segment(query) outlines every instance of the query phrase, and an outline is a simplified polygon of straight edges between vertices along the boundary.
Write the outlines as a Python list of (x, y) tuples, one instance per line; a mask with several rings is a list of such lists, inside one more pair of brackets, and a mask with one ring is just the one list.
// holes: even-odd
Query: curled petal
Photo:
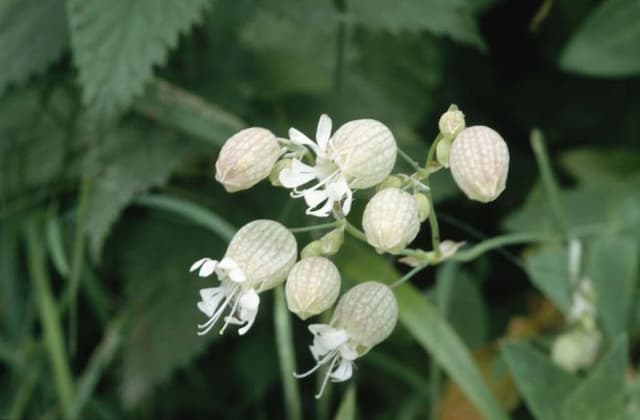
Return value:
[(319, 120), (316, 135), (316, 140), (318, 144), (321, 151), (325, 151), (331, 134), (332, 121), (328, 115), (322, 114)]
[(297, 145), (306, 146), (310, 148), (318, 155), (318, 145), (310, 139), (304, 134), (298, 130), (294, 128), (289, 128), (289, 137), (292, 142)]
[(340, 382), (345, 381), (351, 378), (353, 370), (353, 365), (351, 361), (343, 359), (335, 370), (332, 371), (331, 376), (332, 381), (336, 382)]
[(200, 268), (198, 274), (201, 277), (207, 277), (211, 275), (215, 270), (218, 263), (217, 261), (208, 259), (208, 260), (203, 263)]
[(211, 318), (213, 315), (220, 305), (220, 304), (225, 297), (224, 289), (221, 287), (216, 287), (214, 288), (208, 288), (200, 290), (200, 295), (202, 300), (197, 304), (198, 309), (202, 311), (206, 315)]
[(328, 195), (325, 191), (321, 190), (306, 190), (303, 195), (306, 203), (312, 209), (316, 207), (328, 199)]
[(210, 258), (204, 257), (206, 258), (202, 258), (193, 263), (189, 270), (191, 272), (192, 272), (199, 269), (200, 268), (206, 263), (210, 261), (212, 261), (215, 263), (217, 263), (218, 262), (210, 259)]

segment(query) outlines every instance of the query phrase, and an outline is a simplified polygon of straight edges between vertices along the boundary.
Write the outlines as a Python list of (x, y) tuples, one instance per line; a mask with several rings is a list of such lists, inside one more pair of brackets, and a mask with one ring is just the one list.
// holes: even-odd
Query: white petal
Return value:
[(283, 169), (279, 174), (279, 179), (282, 185), (286, 188), (296, 188), (309, 182), (316, 178), (316, 172), (314, 168), (305, 164), (298, 160), (292, 160), (291, 167)]
[(320, 334), (327, 332), (335, 329), (330, 326), (326, 324), (309, 324), (308, 329), (314, 336)]
[(322, 114), (319, 120), (317, 128), (316, 136), (316, 140), (319, 146), (319, 149), (324, 152), (326, 149), (328, 141), (331, 135), (332, 121), (328, 115)]
[(198, 275), (201, 277), (207, 277), (211, 275), (215, 270), (218, 263), (217, 261), (209, 259), (202, 264), (199, 270)]
[[(257, 312), (260, 303), (260, 299), (258, 293), (253, 289), (249, 289), (241, 294), (239, 298), (239, 305), (240, 311), (248, 311)], [(244, 317), (240, 316), (241, 320)]]
[(243, 271), (239, 268), (228, 271), (228, 275), (229, 279), (237, 283), (241, 283), (246, 281), (246, 276)]
[(352, 362), (348, 360), (342, 360), (338, 367), (331, 373), (331, 377), (334, 382), (340, 382), (348, 380), (352, 377)]
[(344, 216), (348, 215), (351, 209), (353, 199), (353, 195), (351, 191), (352, 190), (348, 190), (347, 196), (342, 205), (342, 212)]
[(341, 358), (342, 358), (346, 360), (355, 360), (358, 356), (357, 352), (353, 349), (347, 345), (342, 345), (344, 346), (340, 347), (339, 351)]
[(344, 344), (348, 341), (349, 337), (348, 333), (346, 331), (337, 329), (332, 329), (316, 336), (314, 343), (319, 345), (327, 349), (333, 350), (336, 349)]
[(306, 190), (303, 195), (306, 203), (308, 207), (312, 209), (316, 207), (321, 203), (328, 199), (327, 193), (323, 190)]
[(319, 208), (320, 209), (313, 210), (310, 208), (306, 210), (306, 214), (311, 215), (318, 217), (327, 217), (331, 214), (333, 209), (334, 201), (330, 199), (328, 199), (323, 207)]
[(318, 145), (301, 132), (294, 128), (289, 128), (289, 137), (291, 141), (295, 144), (301, 145), (303, 146), (307, 146), (313, 150), (317, 155), (318, 149)]
[(195, 271), (196, 270), (203, 265), (206, 261), (210, 261), (211, 259), (206, 257), (201, 259), (200, 259), (193, 263), (189, 270), (191, 272)]
[(202, 300), (197, 304), (198, 309), (199, 309), (209, 317), (213, 316), (213, 315), (218, 308), (225, 296), (224, 291), (222, 287), (216, 287), (214, 288), (208, 288), (200, 290), (200, 295)]

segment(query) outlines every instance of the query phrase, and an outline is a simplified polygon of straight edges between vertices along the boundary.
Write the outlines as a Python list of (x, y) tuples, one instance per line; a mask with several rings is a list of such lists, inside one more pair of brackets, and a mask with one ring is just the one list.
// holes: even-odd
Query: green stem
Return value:
[(390, 285), (389, 287), (393, 289), (399, 286), (409, 280), (415, 275), (421, 271), (425, 268), (430, 264), (428, 261), (424, 261), (426, 262), (423, 262), (419, 265), (415, 267), (402, 277), (395, 282)]
[(429, 172), (428, 172), (431, 165), (435, 156), (436, 151), (438, 142), (444, 137), (439, 133), (436, 137), (432, 143), (428, 152), (424, 168), (428, 171), (426, 172), (425, 183), (428, 181)]
[(78, 200), (75, 231), (69, 280), (69, 301), (70, 305), (69, 320), (69, 350), (72, 355), (75, 354), (77, 339), (77, 295), (82, 275), (85, 255), (85, 230), (88, 213), (89, 200), (91, 189), (91, 181), (88, 177), (84, 177), (81, 181), (80, 188), (78, 194)]
[(113, 359), (122, 342), (123, 316), (118, 316), (112, 321), (111, 325), (107, 328), (103, 338), (94, 351), (81, 378), (78, 383), (77, 393), (71, 409), (71, 413), (69, 418), (73, 420), (79, 418), (85, 405), (89, 400), (95, 389), (103, 372), (109, 365)]
[(302, 419), (302, 411), (300, 394), (297, 382), (293, 375), (296, 369), (295, 362), (295, 352), (291, 327), (290, 314), (287, 309), (282, 285), (275, 289), (274, 304), (274, 320), (277, 346), (284, 397), (286, 418), (290, 420), (298, 420)]
[(415, 170), (418, 172), (422, 172), (424, 171), (416, 161), (414, 160), (405, 152), (402, 149), (398, 148), (397, 150), (399, 155)]
[(288, 230), (293, 233), (301, 233), (313, 231), (338, 227), (343, 223), (340, 219), (332, 222), (323, 224), (319, 224), (310, 226), (303, 227), (289, 228)]
[(24, 410), (28, 403), (30, 398), (33, 394), (33, 389), (40, 374), (41, 368), (40, 363), (36, 360), (41, 347), (33, 343), (28, 343), (27, 349), (20, 375), (20, 381), (8, 415), (7, 418), (12, 419), (17, 419), (21, 418)]
[(439, 224), (437, 218), (436, 211), (433, 202), (433, 200), (430, 189), (425, 191), (425, 195), (427, 196), (430, 208), (430, 212), (428, 218), (431, 230), (432, 243), (433, 251), (435, 252), (436, 258), (440, 258), (440, 235)]
[(531, 133), (531, 144), (541, 176), (543, 184), (553, 215), (555, 224), (564, 237), (568, 238), (568, 227), (565, 212), (560, 197), (559, 188), (552, 170), (548, 154), (541, 131), (535, 128)]
[(29, 269), (35, 294), (36, 304), (38, 308), (44, 333), (45, 344), (49, 357), (53, 374), (53, 382), (57, 393), (61, 411), (65, 418), (70, 417), (73, 398), (73, 389), (72, 374), (65, 355), (63, 336), (58, 313), (50, 287), (41, 243), (35, 220), (30, 220), (26, 226), (27, 251), (29, 263)]
[(495, 237), (479, 243), (472, 247), (456, 254), (449, 259), (451, 261), (466, 262), (470, 261), (491, 250), (508, 245), (542, 242), (553, 239), (553, 237), (548, 234), (531, 232), (532, 233), (514, 233)]
[(345, 224), (345, 230), (354, 237), (366, 243), (367, 239), (365, 233), (357, 228), (345, 219), (344, 218)]

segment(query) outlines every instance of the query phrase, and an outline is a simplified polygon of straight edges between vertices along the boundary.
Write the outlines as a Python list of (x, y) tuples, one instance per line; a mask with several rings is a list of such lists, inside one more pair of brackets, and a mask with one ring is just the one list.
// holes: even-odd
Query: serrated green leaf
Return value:
[(94, 258), (99, 258), (104, 240), (120, 214), (137, 195), (151, 188), (165, 183), (172, 172), (193, 150), (193, 144), (185, 139), (181, 139), (172, 132), (140, 125), (133, 125), (114, 129), (107, 134), (102, 146), (88, 159), (94, 162), (91, 176), (95, 178), (91, 193), (86, 231), (89, 238), (89, 245)]
[(629, 325), (632, 304), (636, 291), (636, 287), (638, 280), (638, 259), (640, 255), (637, 242), (632, 239), (617, 237), (602, 237), (595, 240), (590, 250), (589, 267), (588, 273), (593, 283), (597, 298), (597, 306), (600, 318), (607, 333), (611, 336), (616, 336), (626, 331)]
[(543, 293), (562, 311), (566, 313), (571, 307), (573, 294), (570, 282), (568, 268), (568, 253), (565, 247), (557, 246), (543, 248), (537, 252), (527, 257), (526, 265), (529, 276), (534, 285)]
[(614, 342), (608, 353), (590, 373), (586, 379), (577, 387), (567, 399), (563, 408), (563, 420), (569, 420), (579, 419), (584, 420), (618, 420), (624, 418), (625, 412), (625, 373), (627, 366), (627, 341), (624, 336), (620, 336)]
[(169, 222), (165, 219), (152, 218), (147, 221), (132, 225), (121, 239), (127, 242), (126, 248), (122, 248), (117, 265), (126, 283), (127, 306), (131, 313), (131, 324), (123, 348), (124, 354), (120, 393), (127, 406), (132, 407), (141, 402), (155, 386), (168, 380), (174, 372), (203, 351), (218, 334), (211, 334), (201, 337), (196, 334), (197, 324), (202, 321), (202, 315), (196, 308), (199, 288), (206, 287), (207, 282), (188, 274), (188, 266), (205, 254), (214, 255), (223, 251), (225, 243), (202, 228)]
[[(393, 289), (399, 305), (399, 321), (410, 333), (423, 349), (431, 355), (448, 375), (452, 378), (486, 418), (501, 420), (508, 418), (488, 388), (473, 360), (469, 351), (450, 325), (422, 293), (408, 283)], [(347, 240), (338, 255), (338, 263), (343, 274), (353, 281), (364, 281), (373, 280), (389, 283), (400, 277), (398, 272), (383, 258), (358, 242)]]
[(168, 50), (176, 45), (180, 33), (185, 31), (200, 18), (210, 0), (187, 0), (183, 1), (163, 0), (138, 0), (133, 2), (126, 0), (68, 0), (68, 11), (71, 29), (71, 41), (74, 59), (79, 71), (79, 81), (83, 90), (84, 103), (93, 105), (103, 115), (111, 115), (126, 108), (136, 96), (142, 94), (145, 84), (152, 79), (153, 66), (163, 64), (167, 56)]
[(59, 57), (68, 44), (68, 32), (63, 0), (8, 0), (0, 3), (0, 65), (2, 69), (0, 73), (0, 94), (1, 96), (9, 84), (21, 84), (33, 75), (42, 72), (55, 60)]
[(549, 358), (540, 353), (529, 344), (524, 342), (507, 342), (502, 345), (502, 352), (505, 360), (520, 392), (536, 419), (541, 420), (561, 420), (563, 403), (567, 397), (578, 384), (578, 379), (563, 371), (552, 363)]
[[(28, 190), (50, 184), (62, 177), (65, 166), (65, 154), (70, 146), (67, 117), (69, 108), (66, 92), (56, 92), (47, 98), (42, 91), (34, 87), (27, 87), (11, 93), (0, 100), (0, 196), (8, 198)], [(56, 118), (63, 115), (64, 119)]]
[(587, 18), (572, 36), (564, 50), (560, 62), (561, 67), (565, 70), (586, 75), (606, 77), (622, 77), (640, 74), (640, 55), (637, 50), (640, 43), (640, 3), (636, 0), (607, 0), (596, 8)]
[(411, 31), (429, 31), (436, 35), (443, 35), (448, 36), (457, 41), (474, 45), (481, 48), (485, 45), (478, 31), (473, 15), (473, 8), (466, 1), (456, 0), (403, 0), (391, 2), (384, 0), (350, 0), (348, 4), (348, 12), (359, 22), (368, 28), (388, 30), (392, 32)]

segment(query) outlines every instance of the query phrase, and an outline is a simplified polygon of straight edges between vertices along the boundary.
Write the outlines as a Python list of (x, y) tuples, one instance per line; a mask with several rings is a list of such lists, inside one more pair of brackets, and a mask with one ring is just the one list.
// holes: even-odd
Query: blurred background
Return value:
[[(65, 419), (178, 418), (270, 419), (489, 419), (493, 405), (515, 419), (640, 419), (640, 384), (635, 379), (639, 314), (637, 302), (640, 213), (640, 4), (635, 0), (191, 0), (4, 0), (0, 1), (0, 406), (3, 418)], [(305, 216), (303, 204), (265, 182), (248, 191), (228, 195), (213, 177), (213, 162), (226, 138), (246, 126), (264, 126), (283, 138), (291, 126), (313, 135), (319, 114), (328, 113), (336, 126), (357, 118), (376, 118), (390, 127), (402, 149), (421, 162), (438, 131), (438, 118), (453, 103), (465, 113), (467, 125), (488, 125), (502, 134), (509, 146), (512, 161), (506, 190), (495, 203), (484, 205), (467, 200), (444, 171), (433, 176), (433, 193), (443, 238), (474, 243), (502, 233), (555, 232), (582, 244), (581, 270), (595, 289), (596, 325), (603, 338), (592, 361), (571, 374), (548, 357), (557, 337), (577, 327), (566, 320), (574, 295), (566, 265), (567, 241), (502, 248), (467, 264), (429, 268), (412, 280), (411, 293), (419, 298), (416, 305), (401, 301), (401, 311), (425, 316), (402, 319), (392, 337), (359, 361), (351, 383), (334, 385), (320, 401), (313, 400), (318, 385), (313, 379), (291, 382), (287, 368), (307, 369), (313, 362), (307, 348), (312, 338), (303, 322), (280, 313), (282, 293), (264, 295), (256, 324), (247, 336), (196, 336), (198, 291), (206, 282), (188, 273), (189, 264), (204, 256), (221, 257), (231, 231), (256, 218), (276, 218), (292, 228), (318, 222)], [(408, 269), (349, 240), (337, 256), (345, 287), (363, 280), (394, 281)], [(560, 223), (543, 188), (529, 137), (533, 127), (542, 131), (560, 191)], [(445, 356), (460, 342), (474, 359), (469, 377), (485, 379), (479, 383), (464, 381)], [(430, 249), (430, 232), (426, 224), (413, 246)], [(356, 224), (368, 195), (357, 195), (352, 221)], [(441, 340), (433, 333), (438, 325), (452, 333)], [(306, 233), (297, 237), (301, 245), (316, 237)], [(577, 359), (589, 346), (574, 344)]]

